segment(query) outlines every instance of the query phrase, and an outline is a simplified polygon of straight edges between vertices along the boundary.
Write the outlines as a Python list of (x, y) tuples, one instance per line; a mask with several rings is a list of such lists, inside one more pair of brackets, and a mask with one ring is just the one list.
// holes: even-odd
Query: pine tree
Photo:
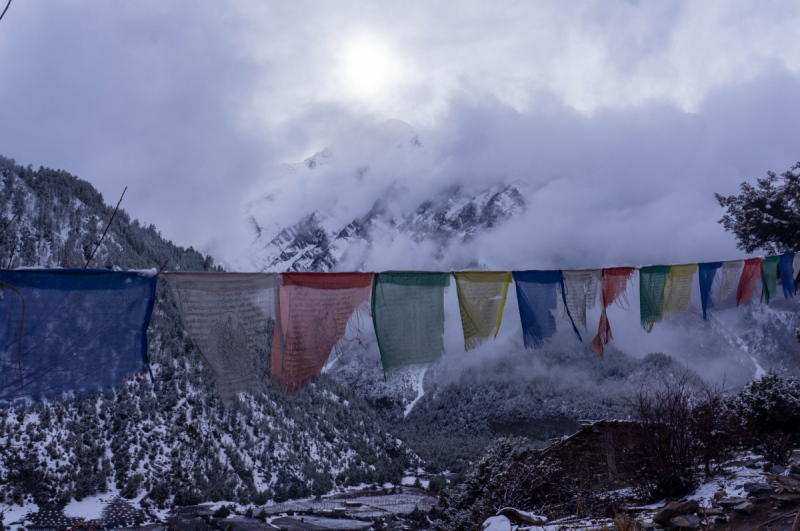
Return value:
[(793, 252), (800, 250), (800, 161), (787, 171), (779, 175), (771, 171), (767, 172), (767, 178), (757, 180), (756, 187), (744, 181), (740, 186), (741, 194), (726, 196), (715, 194), (717, 201), (726, 211), (720, 223), (737, 237), (737, 247), (749, 253), (761, 249), (774, 253)]

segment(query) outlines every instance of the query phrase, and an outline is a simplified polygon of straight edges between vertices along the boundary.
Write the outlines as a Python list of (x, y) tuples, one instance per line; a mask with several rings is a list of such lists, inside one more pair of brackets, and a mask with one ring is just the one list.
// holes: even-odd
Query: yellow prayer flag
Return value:
[(465, 349), (470, 350), (485, 342), (492, 334), (496, 337), (501, 323), (503, 310), (509, 285), (512, 280), (512, 274), (508, 272), (480, 271), (455, 272), (456, 285), (463, 331), (465, 340)]
[(698, 268), (698, 264), (686, 264), (684, 265), (672, 265), (669, 274), (665, 290), (664, 315), (665, 318), (682, 313), (686, 312), (690, 306), (693, 281), (693, 277)]

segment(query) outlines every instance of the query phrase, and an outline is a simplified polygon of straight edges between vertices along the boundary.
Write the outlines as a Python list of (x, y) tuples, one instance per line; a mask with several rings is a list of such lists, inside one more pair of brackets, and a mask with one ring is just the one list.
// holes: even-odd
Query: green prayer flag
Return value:
[(763, 288), (765, 299), (767, 304), (777, 296), (777, 281), (780, 256), (767, 256), (763, 263)]
[(649, 332), (651, 331), (654, 323), (661, 320), (663, 316), (664, 304), (664, 293), (671, 266), (647, 266), (640, 269), (640, 318), (642, 327)]
[(428, 365), (440, 360), (444, 350), (444, 288), (450, 285), (450, 273), (419, 272), (409, 271), (389, 271), (375, 275), (372, 293), (372, 315), (383, 367), (386, 376), (398, 369), (406, 367)]

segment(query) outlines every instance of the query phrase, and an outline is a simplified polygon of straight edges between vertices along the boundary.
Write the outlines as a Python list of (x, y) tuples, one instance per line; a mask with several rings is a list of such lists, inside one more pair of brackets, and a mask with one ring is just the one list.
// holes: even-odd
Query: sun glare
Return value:
[(346, 42), (341, 55), (340, 70), (341, 81), (344, 85), (345, 91), (358, 98), (376, 99), (399, 82), (402, 76), (402, 65), (400, 60), (387, 43), (376, 37), (361, 35), (353, 38)]

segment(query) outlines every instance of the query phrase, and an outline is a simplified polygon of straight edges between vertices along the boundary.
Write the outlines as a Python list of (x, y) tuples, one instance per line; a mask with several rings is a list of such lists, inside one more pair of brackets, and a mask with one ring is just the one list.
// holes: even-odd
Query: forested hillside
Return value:
[[(58, 502), (116, 490), (129, 499), (147, 491), (154, 504), (186, 504), (209, 500), (226, 500), (247, 503), (319, 495), (339, 486), (400, 480), (405, 469), (418, 461), (352, 391), (323, 376), (293, 397), (274, 392), (266, 381), (253, 395), (241, 396), (225, 410), (194, 347), (186, 335), (170, 292), (160, 280), (148, 340), (154, 383), (145, 372), (132, 378), (123, 386), (94, 395), (69, 397), (48, 402), (6, 404), (0, 412), (0, 442), (4, 447), (0, 476), (8, 502), (30, 493), (40, 503)], [(95, 247), (114, 210), (90, 184), (63, 171), (23, 168), (0, 156), (0, 220), (7, 229), (0, 237), (0, 257), (4, 267), (39, 266), (82, 268)], [(212, 257), (167, 242), (152, 225), (144, 227), (121, 209), (116, 215), (91, 265), (111, 269), (159, 268), (169, 259), (167, 270), (199, 271), (214, 269)]]

